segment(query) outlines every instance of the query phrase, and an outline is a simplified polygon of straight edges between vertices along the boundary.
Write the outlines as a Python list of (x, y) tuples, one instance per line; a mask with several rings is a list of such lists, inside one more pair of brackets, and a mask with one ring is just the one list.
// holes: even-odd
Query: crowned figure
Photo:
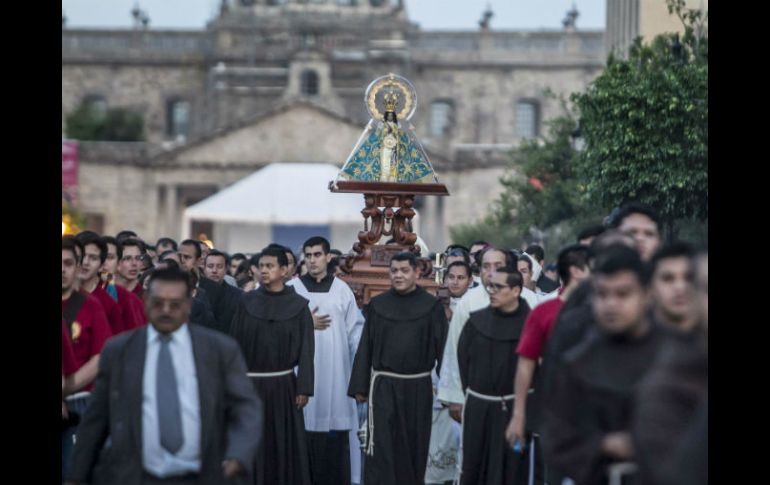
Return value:
[(416, 96), (413, 86), (405, 78), (392, 74), (374, 80), (367, 90), (365, 98), (367, 108), (372, 117), (355, 147), (348, 158), (339, 175), (339, 179), (364, 182), (418, 183), (437, 183), (437, 179), (426, 153), (416, 136), (409, 120), (413, 114), (416, 106)]

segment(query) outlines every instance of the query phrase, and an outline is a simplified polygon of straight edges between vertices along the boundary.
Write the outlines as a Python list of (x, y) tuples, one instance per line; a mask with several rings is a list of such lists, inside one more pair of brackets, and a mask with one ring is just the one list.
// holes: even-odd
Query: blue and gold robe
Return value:
[[(387, 132), (387, 124), (379, 123), (377, 127), (366, 137), (362, 140), (344, 166), (341, 173), (343, 178), (350, 180), (369, 182), (379, 182), (381, 173), (380, 150), (382, 141)], [(397, 133), (397, 182), (404, 183), (432, 183), (436, 181), (434, 173), (427, 156), (420, 145), (409, 136), (407, 132), (399, 126)]]

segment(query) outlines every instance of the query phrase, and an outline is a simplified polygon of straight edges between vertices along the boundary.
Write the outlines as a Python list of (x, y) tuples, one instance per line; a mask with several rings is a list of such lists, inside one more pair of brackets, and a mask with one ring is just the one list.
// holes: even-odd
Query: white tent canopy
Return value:
[[(191, 238), (191, 220), (214, 222), (217, 240), (223, 241), (221, 248), (227, 251), (245, 251), (271, 242), (271, 226), (329, 226), (331, 243), (344, 249), (357, 240), (357, 233), (364, 228), (361, 211), (364, 207), (363, 195), (352, 193), (331, 193), (328, 188), (328, 183), (336, 178), (340, 168), (332, 164), (314, 163), (273, 163), (185, 210), (183, 216), (183, 239)], [(419, 216), (413, 218), (414, 231), (419, 231)], [(428, 248), (420, 241), (424, 254), (428, 254)]]
[(328, 188), (328, 182), (336, 178), (339, 168), (331, 164), (307, 163), (273, 163), (206, 199), (187, 208), (184, 213), (185, 230), (189, 231), (189, 220), (208, 220), (217, 222), (308, 225), (338, 223), (364, 223), (360, 210), (364, 207), (363, 196), (359, 194), (331, 193)]

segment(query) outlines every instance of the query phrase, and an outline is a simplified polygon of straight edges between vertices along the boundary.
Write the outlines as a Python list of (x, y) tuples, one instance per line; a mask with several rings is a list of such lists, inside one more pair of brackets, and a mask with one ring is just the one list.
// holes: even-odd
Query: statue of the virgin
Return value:
[(366, 92), (365, 98), (367, 109), (372, 117), (340, 173), (339, 178), (347, 180), (370, 182), (415, 183), (437, 183), (437, 179), (426, 153), (416, 136), (409, 121), (416, 107), (416, 96), (413, 86), (405, 78), (392, 74), (373, 80)]

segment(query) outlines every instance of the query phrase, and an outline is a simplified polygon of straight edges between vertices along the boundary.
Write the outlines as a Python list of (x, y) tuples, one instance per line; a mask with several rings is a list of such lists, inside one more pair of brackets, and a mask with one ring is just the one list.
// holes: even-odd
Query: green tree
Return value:
[(84, 103), (66, 117), (66, 126), (67, 136), (72, 139), (88, 141), (142, 141), (144, 137), (143, 119), (141, 115), (124, 108), (111, 108), (102, 112), (90, 104)]
[(574, 171), (574, 162), (578, 152), (573, 147), (572, 135), (576, 127), (576, 120), (568, 115), (553, 119), (547, 123), (547, 135), (541, 139), (527, 140), (512, 152), (510, 164), (507, 171), (499, 180), (504, 190), (494, 203), (489, 213), (480, 221), (451, 228), (450, 232), (454, 241), (461, 244), (468, 244), (474, 240), (481, 239), (508, 247), (520, 247), (532, 241), (540, 241), (544, 243), (547, 254), (553, 255), (564, 245), (574, 242), (576, 233), (584, 225), (601, 221), (582, 196), (582, 187)]
[(708, 195), (708, 93), (707, 89), (708, 61), (707, 15), (695, 10), (686, 10), (683, 0), (667, 0), (670, 13), (677, 15), (686, 27), (682, 39), (673, 34), (657, 36), (649, 46), (637, 39), (626, 61), (609, 56), (607, 68), (585, 92), (572, 95), (586, 149), (579, 153), (573, 149), (570, 137), (577, 124), (572, 113), (552, 120), (546, 138), (525, 142), (512, 152), (510, 168), (500, 180), (504, 190), (486, 216), (478, 221), (449, 228), (453, 241), (463, 245), (479, 239), (510, 247), (518, 247), (533, 240), (543, 240), (547, 254), (553, 255), (564, 245), (574, 242), (577, 231), (586, 225), (599, 223), (611, 209), (631, 200), (641, 201), (657, 209), (666, 223), (670, 237), (680, 227), (682, 237), (700, 243), (707, 239)]
[(679, 17), (685, 26), (685, 32), (680, 42), (678, 34), (660, 34), (648, 45), (637, 39), (631, 48), (627, 61), (610, 55), (606, 69), (589, 87), (586, 92), (573, 94), (572, 99), (579, 113), (586, 148), (576, 160), (575, 167), (578, 176), (585, 184), (585, 200), (607, 210), (633, 199), (648, 204), (657, 210), (666, 224), (669, 237), (674, 236), (676, 221), (681, 219), (708, 220), (708, 40), (706, 30), (707, 14), (685, 9), (683, 0), (668, 0), (669, 11)]

